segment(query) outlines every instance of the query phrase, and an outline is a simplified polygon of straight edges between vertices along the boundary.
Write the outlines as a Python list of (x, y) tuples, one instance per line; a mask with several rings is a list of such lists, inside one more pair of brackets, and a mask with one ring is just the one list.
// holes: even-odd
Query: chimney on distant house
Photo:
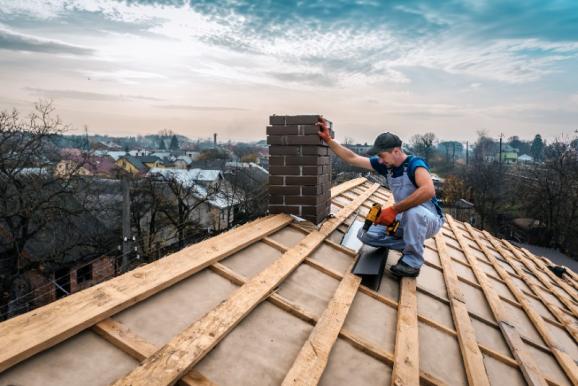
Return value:
[(272, 115), (270, 119), (270, 124), (267, 128), (267, 142), (269, 146), (269, 191), (270, 195), (269, 208), (270, 213), (283, 213), (292, 214), (318, 224), (330, 214), (331, 194), (331, 166), (329, 154), (329, 147), (318, 136), (318, 127), (314, 124), (318, 122), (320, 115), (306, 115), (290, 116)]
[(217, 133), (214, 133), (213, 136), (213, 141), (214, 139), (213, 145), (215, 149), (217, 146)]

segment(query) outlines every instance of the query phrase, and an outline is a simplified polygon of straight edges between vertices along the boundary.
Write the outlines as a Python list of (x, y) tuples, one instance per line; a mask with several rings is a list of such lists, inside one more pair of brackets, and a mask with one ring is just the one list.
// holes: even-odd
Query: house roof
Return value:
[[(425, 264), (418, 278), (397, 280), (385, 273), (378, 292), (360, 284), (360, 279), (349, 272), (358, 252), (340, 244), (347, 233), (367, 212), (372, 203), (392, 200), (386, 189), (361, 177), (332, 188), (332, 215), (318, 227), (283, 214), (261, 218), (31, 312), (0, 324), (0, 384), (76, 384), (81, 377), (83, 385), (111, 384), (171, 384), (180, 379), (183, 384), (259, 385), (266, 384), (315, 384), (340, 385), (403, 384), (454, 385), (475, 384), (519, 385), (574, 384), (578, 383), (576, 329), (578, 275), (571, 271), (561, 279), (544, 267), (550, 261), (449, 217), (440, 234), (426, 242)], [(396, 262), (400, 254), (390, 250), (387, 266)], [(378, 253), (364, 248), (361, 253)]]

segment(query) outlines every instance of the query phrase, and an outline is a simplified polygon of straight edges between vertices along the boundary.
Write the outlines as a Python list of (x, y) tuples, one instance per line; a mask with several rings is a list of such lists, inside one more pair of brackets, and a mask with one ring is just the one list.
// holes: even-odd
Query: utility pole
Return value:
[(503, 133), (500, 134), (499, 145), (499, 159), (500, 167), (501, 169), (502, 161), (502, 145)]
[(123, 198), (122, 215), (122, 251), (121, 272), (126, 272), (128, 268), (129, 260), (129, 255), (131, 251), (131, 246), (132, 240), (130, 218), (130, 195), (129, 178), (126, 174), (121, 177), (121, 182)]

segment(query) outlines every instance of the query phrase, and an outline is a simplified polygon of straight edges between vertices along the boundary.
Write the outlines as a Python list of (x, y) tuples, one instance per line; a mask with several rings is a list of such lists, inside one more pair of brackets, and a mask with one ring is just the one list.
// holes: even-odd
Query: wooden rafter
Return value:
[(330, 353), (348, 314), (351, 305), (361, 282), (361, 278), (351, 273), (348, 269), (336, 290), (334, 295), (327, 307), (319, 319), (309, 337), (302, 347), (290, 370), (288, 372), (282, 384), (286, 386), (291, 385), (316, 385), (319, 381), (327, 364)]
[[(339, 337), (344, 339), (360, 350), (380, 361), (392, 366), (394, 363), (394, 355), (376, 346), (343, 327), (339, 333)], [(310, 324), (315, 325), (318, 320), (316, 316), (305, 310), (276, 292), (270, 294), (267, 300), (273, 304), (302, 320)], [(243, 276), (233, 271), (219, 262), (210, 267), (213, 271), (237, 285), (242, 285), (248, 280)], [(438, 386), (444, 385), (444, 382), (432, 375), (424, 371), (420, 371), (420, 383), (425, 385)], [(361, 286), (359, 291), (367, 290), (369, 296), (374, 295), (380, 297), (379, 300), (383, 302), (384, 298), (369, 289), (369, 288)], [(395, 305), (397, 309), (397, 303), (392, 301)], [(339, 274), (340, 278), (344, 277)]]
[(398, 307), (394, 359), (394, 364), (391, 382), (392, 386), (411, 385), (415, 385), (419, 384), (419, 343), (416, 280), (413, 278), (402, 278), (400, 281), (400, 299)]
[[(137, 360), (141, 361), (153, 355), (159, 348), (133, 332), (127, 327), (121, 323), (112, 319), (107, 319), (94, 325), (91, 329), (112, 344)], [(192, 370), (180, 380), (180, 384), (184, 386), (218, 386), (196, 370)]]
[(500, 299), (483, 270), (480, 268), (476, 258), (472, 255), (468, 248), (461, 232), (450, 215), (446, 215), (447, 222), (458, 242), (475, 276), (479, 283), (494, 316), (506, 341), (516, 360), (525, 379), (529, 385), (534, 385), (547, 386), (546, 381), (536, 364), (533, 358), (526, 349), (516, 329), (512, 327), (512, 323), (504, 312)]
[[(470, 224), (465, 223), (466, 228), (495, 269), (506, 284), (518, 302), (522, 305), (523, 309), (530, 320), (568, 377), (576, 384), (578, 381), (578, 374), (575, 369), (576, 365), (570, 357), (564, 352), (557, 348), (540, 315), (530, 306), (521, 290), (514, 284), (510, 275), (498, 262), (496, 258), (490, 251), (486, 245), (480, 239), (477, 233)], [(503, 254), (501, 255), (507, 261), (508, 257)], [(514, 270), (515, 265), (510, 264)], [(530, 281), (526, 277), (526, 282)]]
[(488, 377), (483, 360), (482, 354), (477, 343), (474, 329), (471, 323), (463, 294), (460, 289), (458, 279), (447, 254), (445, 242), (442, 236), (438, 234), (435, 239), (439, 256), (443, 269), (443, 275), (450, 303), (450, 307), (455, 326), (462, 355), (469, 385), (490, 385)]
[(289, 275), (296, 269), (303, 260), (319, 246), (328, 235), (332, 232), (368, 198), (380, 185), (374, 184), (355, 200), (337, 213), (335, 217), (326, 220), (318, 231), (313, 231), (298, 244), (285, 253), (270, 266), (252, 278), (233, 293), (230, 297), (175, 337), (154, 355), (143, 362), (128, 375), (118, 380), (115, 385), (132, 385), (147, 382), (159, 385), (170, 385), (183, 376), (217, 344), (247, 315), (262, 301)]
[(0, 324), (0, 373), (15, 364), (64, 340), (128, 307), (149, 297), (203, 269), (209, 265), (230, 255), (285, 226), (293, 220), (289, 215), (275, 215), (244, 225), (188, 248), (73, 295), (47, 305), (33, 312), (16, 317)]

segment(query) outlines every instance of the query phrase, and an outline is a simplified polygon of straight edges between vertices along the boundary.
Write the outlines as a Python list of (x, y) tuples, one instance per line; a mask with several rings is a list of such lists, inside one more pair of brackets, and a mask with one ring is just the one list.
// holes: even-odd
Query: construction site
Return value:
[[(554, 263), (446, 214), (443, 228), (425, 243), (425, 261), (418, 278), (392, 276), (388, 270), (401, 256), (400, 251), (376, 249), (363, 244), (355, 237), (373, 204), (387, 205), (393, 203), (392, 191), (368, 177), (356, 178), (332, 187), (330, 179), (329, 149), (316, 133), (318, 116), (273, 116), (267, 128), (270, 157), (270, 214), (173, 253), (158, 260), (24, 314), (0, 323), (0, 385), (316, 385), (578, 385), (578, 275), (569, 269), (558, 275), (550, 269)], [(356, 262), (377, 256), (377, 271), (352, 273)]]

